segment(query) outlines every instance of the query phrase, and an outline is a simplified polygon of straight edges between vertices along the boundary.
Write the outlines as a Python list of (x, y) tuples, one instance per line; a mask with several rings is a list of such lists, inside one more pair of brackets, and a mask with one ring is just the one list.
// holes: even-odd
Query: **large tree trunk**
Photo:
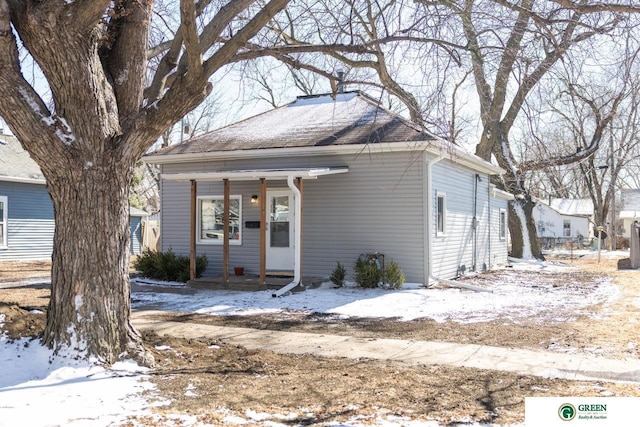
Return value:
[(128, 272), (130, 231), (129, 218), (129, 185), (134, 163), (125, 161), (118, 156), (103, 156), (98, 164), (86, 161), (70, 175), (68, 168), (60, 167), (48, 173), (47, 178), (54, 207), (56, 227), (52, 260), (52, 291), (44, 338), (45, 343), (57, 350), (67, 347), (82, 354), (100, 355), (105, 363), (112, 363), (122, 356), (139, 358), (144, 355), (139, 336), (130, 324), (130, 288)]
[(534, 258), (539, 259), (544, 259), (537, 235), (535, 223), (533, 219), (533, 209), (535, 205), (529, 195), (524, 198), (517, 198), (509, 203), (509, 229), (512, 245), (512, 250), (511, 255), (516, 258), (530, 259)]

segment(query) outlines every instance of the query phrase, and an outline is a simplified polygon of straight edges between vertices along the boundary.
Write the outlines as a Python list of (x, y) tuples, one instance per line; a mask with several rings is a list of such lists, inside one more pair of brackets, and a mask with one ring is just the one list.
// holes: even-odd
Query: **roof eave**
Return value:
[(8, 182), (23, 183), (29, 184), (46, 185), (46, 183), (45, 179), (40, 179), (26, 178), (20, 177), (4, 176), (0, 176), (0, 181), (4, 182)]
[(231, 160), (254, 158), (264, 158), (290, 156), (306, 156), (336, 154), (377, 153), (412, 151), (421, 151), (436, 154), (445, 153), (445, 157), (457, 163), (490, 175), (503, 175), (504, 170), (474, 155), (468, 153), (457, 147), (440, 140), (436, 139), (418, 141), (392, 142), (369, 144), (357, 144), (326, 146), (276, 148), (243, 150), (192, 153), (174, 154), (150, 154), (141, 159), (146, 162), (160, 165), (164, 164), (187, 163), (204, 161)]

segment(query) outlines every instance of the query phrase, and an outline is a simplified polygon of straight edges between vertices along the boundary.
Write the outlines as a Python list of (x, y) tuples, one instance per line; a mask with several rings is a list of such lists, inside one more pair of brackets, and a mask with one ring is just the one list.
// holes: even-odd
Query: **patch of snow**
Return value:
[(514, 271), (508, 270), (491, 275), (494, 281), (486, 286), (492, 289), (494, 293), (483, 293), (448, 287), (425, 288), (418, 284), (412, 284), (397, 290), (365, 289), (348, 285), (338, 288), (328, 281), (317, 288), (279, 298), (272, 298), (272, 291), (250, 292), (215, 290), (198, 290), (198, 298), (175, 292), (164, 292), (161, 286), (154, 291), (151, 285), (142, 292), (134, 293), (134, 308), (152, 307), (160, 310), (193, 312), (212, 315), (248, 315), (296, 312), (306, 314), (316, 313), (331, 314), (341, 317), (397, 318), (403, 321), (425, 318), (440, 322), (453, 321), (464, 323), (482, 322), (505, 318), (515, 321), (521, 318), (536, 318), (542, 321), (566, 321), (569, 316), (575, 316), (582, 308), (618, 297), (618, 288), (607, 281), (595, 284), (586, 289), (576, 286), (552, 286), (549, 274), (576, 271), (575, 267), (565, 264), (532, 260), (516, 260), (512, 262)]
[(11, 366), (11, 369), (0, 369), (0, 406), (1, 422), (8, 425), (53, 426), (57, 425), (80, 426), (90, 425), (96, 427), (118, 425), (125, 422), (129, 416), (138, 416), (149, 415), (147, 398), (140, 394), (155, 388), (144, 375), (144, 369), (131, 362), (121, 362), (114, 364), (111, 369), (106, 369), (90, 361), (77, 360), (76, 355), (62, 353), (56, 356), (38, 341), (29, 339), (9, 340), (5, 337), (0, 337), (0, 366)]
[(20, 94), (34, 112), (40, 116), (44, 116), (37, 101), (25, 88), (21, 87), (20, 86), (19, 91)]
[(160, 351), (171, 350), (171, 347), (166, 345), (158, 345), (160, 346), (155, 346), (155, 349)]
[(185, 391), (184, 396), (189, 397), (199, 397), (199, 394), (198, 394), (194, 392), (195, 388), (196, 387), (192, 384), (188, 384)]

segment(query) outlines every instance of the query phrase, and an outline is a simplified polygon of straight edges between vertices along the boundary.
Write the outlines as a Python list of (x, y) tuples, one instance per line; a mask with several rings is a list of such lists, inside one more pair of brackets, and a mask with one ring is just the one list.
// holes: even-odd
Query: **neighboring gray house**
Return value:
[[(33, 161), (14, 136), (0, 134), (0, 261), (32, 260), (49, 259), (53, 250), (54, 220), (53, 205), (47, 189), (45, 180), (37, 164)], [(131, 254), (140, 253), (142, 245), (141, 224), (147, 212), (131, 209)]]
[[(294, 282), (302, 276), (328, 276), (339, 260), (350, 272), (359, 254), (383, 253), (386, 261), (396, 260), (410, 282), (427, 283), (435, 278), (453, 278), (463, 272), (479, 271), (507, 263), (507, 203), (511, 195), (494, 189), (488, 177), (502, 173), (501, 169), (427, 132), (382, 108), (372, 99), (357, 91), (337, 94), (301, 97), (289, 104), (148, 155), (144, 160), (161, 166), (161, 250), (171, 249), (178, 254), (205, 253), (210, 261), (205, 276), (222, 275), (229, 267), (242, 266), (248, 274), (294, 274)], [(228, 244), (224, 243), (226, 205), (227, 210)]]
[(50, 258), (52, 250), (54, 229), (53, 209), (44, 178), (38, 166), (22, 148), (16, 138), (10, 135), (0, 134), (0, 261), (13, 260), (33, 260)]

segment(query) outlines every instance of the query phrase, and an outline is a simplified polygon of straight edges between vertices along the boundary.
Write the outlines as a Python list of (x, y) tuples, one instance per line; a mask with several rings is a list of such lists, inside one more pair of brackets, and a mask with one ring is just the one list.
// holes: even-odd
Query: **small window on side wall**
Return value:
[[(224, 236), (224, 196), (202, 196), (198, 198), (197, 218), (198, 232), (198, 243), (205, 244), (222, 244)], [(241, 244), (242, 232), (241, 226), (242, 222), (242, 211), (241, 196), (231, 196), (229, 203), (229, 238), (230, 244), (235, 245)]]
[(442, 193), (437, 193), (436, 196), (436, 235), (444, 235), (446, 232), (446, 194)]
[(563, 223), (563, 237), (571, 237), (571, 221), (569, 220), (564, 220)]
[(499, 238), (500, 240), (504, 240), (506, 239), (507, 229), (507, 214), (505, 209), (500, 209), (499, 214)]
[(7, 229), (8, 207), (8, 198), (5, 196), (0, 196), (0, 248), (7, 248)]

